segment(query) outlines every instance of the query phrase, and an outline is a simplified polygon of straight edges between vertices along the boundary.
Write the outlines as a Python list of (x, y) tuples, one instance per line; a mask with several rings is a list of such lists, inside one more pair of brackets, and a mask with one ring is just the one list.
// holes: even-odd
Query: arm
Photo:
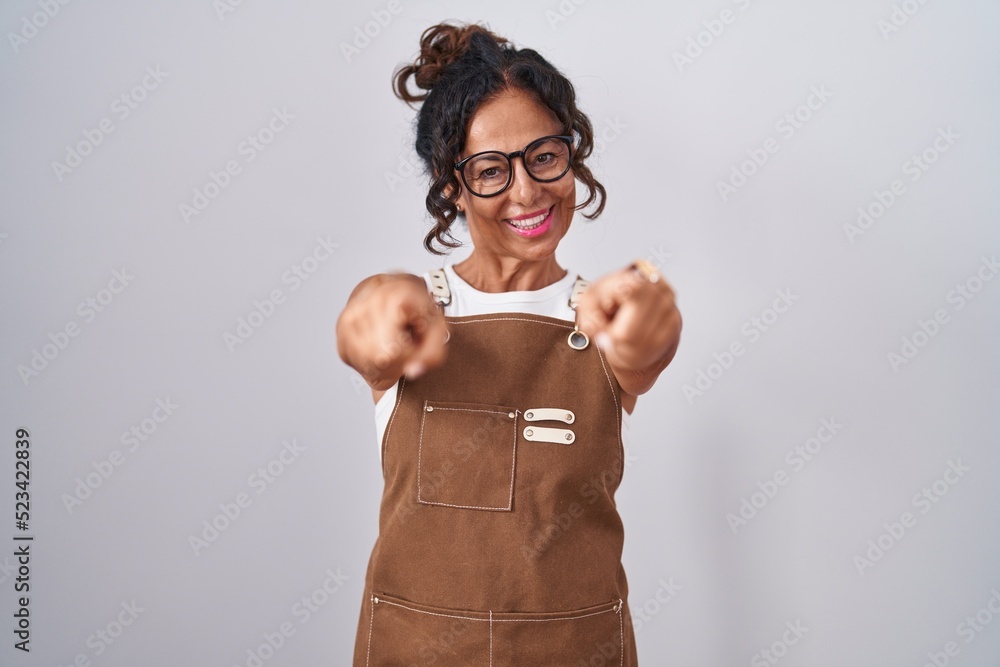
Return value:
[(672, 360), (676, 352), (679, 341), (680, 321), (678, 317), (677, 334), (672, 345), (664, 354), (662, 358), (645, 368), (637, 370), (627, 370), (617, 367), (609, 361), (610, 365), (624, 392), (634, 396), (638, 396), (645, 393), (651, 389), (662, 372)]

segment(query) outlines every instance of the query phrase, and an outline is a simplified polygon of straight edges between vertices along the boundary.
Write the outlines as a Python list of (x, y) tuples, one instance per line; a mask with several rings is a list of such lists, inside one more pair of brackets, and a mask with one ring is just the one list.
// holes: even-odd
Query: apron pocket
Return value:
[(623, 634), (622, 603), (618, 600), (586, 608), (562, 612), (540, 613), (493, 614), (491, 639), (493, 667), (521, 667), (527, 665), (543, 665), (547, 667), (578, 667), (582, 666), (619, 667), (623, 664)]
[(467, 509), (511, 511), (512, 505), (517, 434), (517, 410), (512, 407), (460, 402), (448, 402), (425, 400), (422, 414), (418, 448), (417, 497), (419, 503)]
[(372, 622), (367, 664), (373, 667), (383, 665), (435, 665), (439, 667), (467, 667), (471, 665), (491, 665), (495, 667), (577, 667), (581, 665), (619, 666), (623, 664), (622, 603), (617, 600), (579, 609), (551, 612), (489, 612), (458, 610), (416, 603), (395, 596), (375, 595), (370, 601)]
[(372, 667), (412, 667), (430, 665), (437, 667), (479, 665), (489, 665), (490, 643), (488, 616), (487, 622), (462, 612), (418, 604), (399, 598), (377, 595), (371, 599), (371, 629), (365, 665)]

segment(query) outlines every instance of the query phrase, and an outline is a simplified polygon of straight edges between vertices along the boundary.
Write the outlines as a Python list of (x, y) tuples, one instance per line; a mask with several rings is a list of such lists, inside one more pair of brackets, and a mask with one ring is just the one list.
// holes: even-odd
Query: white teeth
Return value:
[(507, 221), (512, 225), (520, 229), (530, 229), (536, 227), (542, 223), (548, 215), (550, 211), (547, 211), (532, 218), (516, 221)]

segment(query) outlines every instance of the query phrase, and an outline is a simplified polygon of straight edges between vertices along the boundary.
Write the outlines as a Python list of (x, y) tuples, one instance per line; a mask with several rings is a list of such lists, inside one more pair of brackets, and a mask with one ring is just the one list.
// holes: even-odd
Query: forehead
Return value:
[(473, 116), (469, 125), (463, 155), (470, 155), (477, 152), (491, 150), (500, 150), (508, 153), (519, 150), (532, 141), (542, 136), (562, 133), (564, 128), (552, 112), (521, 91), (506, 91), (499, 96), (481, 105)]

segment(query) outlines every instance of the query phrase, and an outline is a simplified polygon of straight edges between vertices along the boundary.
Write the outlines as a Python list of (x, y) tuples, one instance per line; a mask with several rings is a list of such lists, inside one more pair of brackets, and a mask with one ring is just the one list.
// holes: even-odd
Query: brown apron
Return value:
[(627, 581), (621, 561), (624, 530), (613, 499), (623, 472), (624, 451), (621, 439), (621, 387), (595, 344), (576, 350), (566, 342), (573, 323), (558, 318), (518, 313), (495, 313), (477, 316), (447, 317), (450, 333), (447, 362), (411, 382), (402, 377), (382, 442), (383, 491), (378, 537), (369, 561), (354, 653), (354, 667), (468, 666), (501, 667), (634, 667), (638, 664), (627, 600)]

